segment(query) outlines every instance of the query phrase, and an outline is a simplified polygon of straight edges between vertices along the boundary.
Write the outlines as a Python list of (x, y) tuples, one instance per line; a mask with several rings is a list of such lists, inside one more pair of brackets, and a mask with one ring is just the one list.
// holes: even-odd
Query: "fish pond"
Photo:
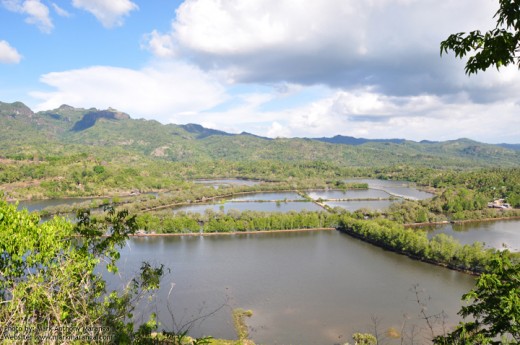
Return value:
[(401, 197), (413, 200), (421, 200), (430, 198), (434, 196), (434, 194), (423, 191), (416, 188), (415, 184), (405, 181), (396, 181), (373, 179), (350, 179), (344, 181), (347, 182), (367, 183), (370, 190), (371, 189), (375, 189), (384, 191), (392, 195), (397, 197)]
[(445, 321), (451, 325), (458, 323), (457, 312), (461, 306), (460, 297), (474, 285), (474, 277), (458, 272), (416, 261), (394, 253), (388, 252), (334, 230), (320, 231), (209, 236), (154, 237), (132, 238), (122, 252), (120, 265), (121, 275), (112, 277), (111, 286), (121, 286), (145, 260), (156, 264), (164, 263), (171, 271), (163, 281), (155, 302), (145, 304), (144, 309), (158, 312), (160, 322), (167, 328), (172, 328), (172, 314), (177, 325), (217, 310), (214, 314), (193, 324), (190, 333), (196, 336), (208, 335), (225, 338), (236, 338), (231, 317), (231, 309), (238, 307), (252, 310), (253, 316), (247, 319), (251, 338), (258, 344), (333, 344), (349, 342), (353, 332), (373, 330), (372, 319), (377, 318), (382, 332), (391, 327), (399, 330), (403, 323), (423, 330), (427, 327), (419, 318), (420, 307), (416, 301), (416, 292), (422, 302), (428, 303), (428, 313), (434, 314), (443, 311), (448, 315)]

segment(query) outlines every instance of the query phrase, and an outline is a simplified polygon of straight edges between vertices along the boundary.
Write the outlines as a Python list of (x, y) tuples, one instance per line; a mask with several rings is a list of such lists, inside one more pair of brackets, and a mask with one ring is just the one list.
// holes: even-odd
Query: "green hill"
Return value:
[(342, 165), (366, 167), (402, 164), (443, 167), (514, 167), (520, 165), (520, 152), (495, 145), (491, 145), (465, 139), (442, 142), (417, 142), (402, 140), (372, 140), (364, 139), (364, 143), (323, 142), (323, 138), (313, 139), (270, 139), (247, 134), (231, 134), (193, 124), (187, 125), (162, 124), (152, 120), (133, 119), (128, 115), (113, 109), (104, 110), (75, 108), (65, 105), (57, 109), (35, 113), (22, 103), (0, 103), (0, 155), (30, 155), (38, 152), (40, 156), (61, 151), (65, 148), (70, 152), (87, 152), (100, 150), (109, 154), (111, 150), (123, 150), (155, 159), (192, 162), (209, 160), (252, 161), (260, 160), (291, 161), (327, 161)]

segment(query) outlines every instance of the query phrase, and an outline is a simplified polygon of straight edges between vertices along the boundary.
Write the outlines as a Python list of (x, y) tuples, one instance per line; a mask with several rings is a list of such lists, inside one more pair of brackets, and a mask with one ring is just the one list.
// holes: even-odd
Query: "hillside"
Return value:
[(111, 109), (104, 110), (75, 108), (65, 105), (55, 109), (36, 113), (20, 102), (9, 104), (0, 102), (0, 156), (5, 157), (21, 156), (28, 157), (35, 154), (41, 157), (62, 153), (101, 152), (108, 156), (113, 152), (126, 152), (140, 156), (168, 161), (195, 162), (214, 160), (245, 161), (272, 160), (284, 162), (309, 161), (325, 161), (347, 166), (368, 167), (407, 164), (436, 167), (514, 167), (520, 165), (520, 151), (465, 139), (442, 142), (417, 142), (400, 139), (359, 139), (341, 136), (312, 139), (303, 138), (279, 139), (264, 138), (246, 133), (232, 134), (207, 128), (194, 124), (185, 125), (163, 124), (153, 120), (133, 119), (127, 114)]

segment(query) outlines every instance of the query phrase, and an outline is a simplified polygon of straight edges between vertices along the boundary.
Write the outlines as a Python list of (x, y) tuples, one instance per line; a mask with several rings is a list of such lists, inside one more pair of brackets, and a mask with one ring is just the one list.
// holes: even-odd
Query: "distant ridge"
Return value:
[(212, 129), (204, 127), (198, 124), (189, 123), (184, 125), (177, 125), (190, 133), (195, 134), (197, 139), (203, 139), (207, 137), (216, 135), (227, 136), (249, 136), (254, 137), (259, 139), (272, 140), (271, 138), (260, 136), (250, 133), (244, 131), (239, 134), (234, 134), (219, 130)]
[(501, 143), (496, 145), (504, 148), (513, 150), (518, 151), (520, 151), (520, 144), (513, 144)]
[(209, 136), (216, 135), (230, 136), (234, 134), (232, 134), (219, 130), (212, 129), (206, 128), (198, 124), (188, 123), (190, 124), (182, 125), (178, 125), (185, 130), (190, 133), (195, 134), (197, 139), (201, 139), (205, 138)]
[(0, 158), (33, 159), (43, 159), (68, 152), (79, 155), (96, 153), (105, 161), (118, 157), (131, 156), (195, 164), (214, 160), (234, 162), (249, 162), (270, 160), (281, 162), (301, 162), (308, 165), (317, 162), (333, 162), (340, 165), (355, 167), (376, 167), (404, 164), (410, 164), (437, 168), (442, 167), (470, 168), (477, 167), (520, 167), (520, 144), (487, 144), (464, 138), (444, 141), (415, 141), (397, 138), (389, 139), (368, 139), (339, 135), (317, 138), (268, 138), (245, 132), (238, 134), (204, 127), (198, 124), (162, 124), (155, 120), (133, 119), (128, 115), (111, 108), (105, 110), (78, 108), (62, 104), (58, 109), (35, 112), (20, 102), (10, 103), (0, 103)]
[(382, 143), (389, 143), (400, 144), (405, 142), (405, 139), (374, 139), (358, 138), (347, 136), (337, 135), (331, 138), (327, 137), (315, 138), (310, 138), (313, 140), (330, 143), (336, 144), (355, 145), (360, 145), (371, 142)]
[(249, 136), (260, 139), (267, 140), (274, 140), (271, 138), (257, 135), (247, 132), (244, 131), (239, 134), (240, 135), (245, 136)]

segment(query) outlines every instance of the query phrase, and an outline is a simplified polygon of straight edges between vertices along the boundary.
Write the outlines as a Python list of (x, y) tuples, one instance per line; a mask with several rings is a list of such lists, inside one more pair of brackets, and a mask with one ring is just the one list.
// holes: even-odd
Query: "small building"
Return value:
[(506, 203), (505, 200), (506, 199), (497, 199), (492, 202), (488, 203), (488, 207), (490, 208), (507, 209), (511, 209), (511, 208), (510, 204)]

